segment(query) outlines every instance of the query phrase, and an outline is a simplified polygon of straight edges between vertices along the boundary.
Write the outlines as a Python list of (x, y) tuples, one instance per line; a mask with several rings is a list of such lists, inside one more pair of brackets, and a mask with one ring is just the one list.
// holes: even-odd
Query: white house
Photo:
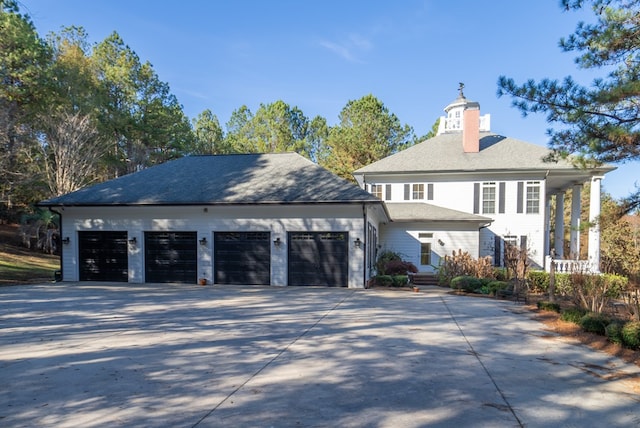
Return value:
[[(534, 266), (543, 267), (553, 247), (558, 258), (563, 259), (564, 229), (562, 209), (555, 220), (555, 231), (550, 230), (551, 199), (562, 207), (565, 190), (572, 189), (571, 254), (579, 254), (578, 223), (580, 211), (580, 190), (583, 183), (591, 181), (590, 218), (596, 220), (600, 209), (600, 181), (612, 168), (578, 169), (568, 162), (547, 163), (543, 160), (550, 152), (545, 148), (490, 132), (489, 116), (480, 116), (478, 103), (468, 101), (460, 90), (460, 96), (447, 107), (437, 136), (353, 172), (359, 186), (340, 178), (295, 153), (275, 154), (249, 154), (185, 157), (39, 203), (60, 214), (63, 247), (61, 265), (63, 281), (99, 281), (196, 283), (203, 280), (214, 284), (307, 285), (363, 287), (374, 273), (376, 256), (381, 248), (401, 252), (423, 272), (433, 272), (444, 255), (461, 249), (475, 256), (492, 256), (495, 264), (501, 266), (506, 242), (528, 248)], [(596, 224), (589, 232), (589, 261), (595, 271), (599, 262), (599, 232)]]
[[(581, 209), (580, 202), (581, 187), (586, 181), (591, 183), (589, 218), (595, 221), (600, 213), (600, 183), (604, 174), (616, 168), (608, 166), (590, 169), (577, 169), (569, 161), (545, 162), (544, 158), (551, 152), (546, 148), (490, 132), (490, 115), (480, 116), (480, 104), (465, 99), (461, 88), (459, 97), (445, 108), (446, 116), (441, 118), (437, 136), (355, 171), (354, 175), (360, 186), (385, 202), (392, 221), (380, 227), (380, 241), (383, 247), (402, 253), (423, 272), (432, 272), (443, 256), (459, 249), (469, 252), (473, 256), (492, 256), (495, 266), (502, 266), (506, 242), (528, 248), (533, 267), (542, 268), (553, 249), (557, 258), (573, 258), (579, 254), (578, 223)], [(559, 207), (564, 205), (564, 193), (572, 188), (570, 239), (571, 256), (563, 254), (564, 238), (563, 210), (557, 210), (554, 230), (550, 231), (552, 198)], [(599, 264), (599, 232), (596, 224), (589, 232), (589, 267), (597, 272)]]
[[(374, 257), (378, 225), (389, 220), (382, 202), (354, 184), (342, 179), (295, 153), (185, 157), (39, 203), (61, 215), (62, 259), (63, 281), (99, 281), (196, 283), (203, 278), (210, 284), (307, 285), (364, 287), (366, 256)], [(372, 242), (371, 251), (364, 245)]]

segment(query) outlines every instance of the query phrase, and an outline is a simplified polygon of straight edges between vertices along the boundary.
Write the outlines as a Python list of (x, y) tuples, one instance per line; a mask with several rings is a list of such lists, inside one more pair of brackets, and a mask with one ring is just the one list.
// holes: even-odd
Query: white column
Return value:
[[(545, 214), (544, 225), (545, 223), (544, 230), (544, 254), (545, 256), (550, 254), (550, 226), (551, 204), (551, 196), (547, 195), (545, 199)], [(548, 269), (548, 266), (544, 267)]]
[(578, 260), (580, 255), (580, 230), (579, 232), (580, 225), (581, 203), (581, 185), (574, 185), (572, 189), (571, 214), (570, 233), (570, 257), (573, 259)]
[(599, 218), (601, 206), (601, 184), (602, 176), (597, 176), (591, 178), (590, 200), (589, 219), (590, 225), (588, 237), (588, 256), (592, 272), (596, 273), (599, 272), (600, 258), (600, 237)]
[(554, 239), (554, 246), (556, 258), (560, 259), (564, 258), (563, 250), (564, 246), (564, 192), (560, 192), (556, 194), (556, 203)]

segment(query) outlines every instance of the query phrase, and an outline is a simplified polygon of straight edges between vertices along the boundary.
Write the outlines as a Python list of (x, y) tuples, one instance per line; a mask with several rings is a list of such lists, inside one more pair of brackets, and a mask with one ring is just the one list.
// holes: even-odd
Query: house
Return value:
[[(528, 249), (532, 268), (548, 267), (553, 252), (560, 266), (565, 266), (579, 254), (579, 218), (582, 209), (580, 199), (582, 184), (590, 183), (589, 219), (594, 223), (589, 231), (589, 260), (581, 262), (591, 271), (599, 271), (599, 232), (595, 221), (600, 213), (601, 181), (606, 173), (616, 168), (607, 165), (591, 169), (577, 169), (569, 161), (545, 162), (544, 158), (551, 152), (546, 148), (490, 132), (490, 115), (481, 116), (479, 103), (466, 99), (461, 88), (459, 96), (444, 109), (447, 116), (441, 117), (437, 136), (357, 170), (353, 173), (360, 186), (385, 202), (391, 221), (380, 226), (379, 239), (384, 248), (402, 253), (423, 272), (433, 272), (444, 256), (460, 249), (476, 257), (491, 256), (495, 266), (504, 266), (504, 251), (508, 243)], [(551, 205), (564, 207), (564, 193), (572, 189), (570, 225), (564, 225), (564, 209), (556, 210), (555, 218), (551, 218)], [(565, 227), (570, 228), (570, 254), (564, 254)]]
[(352, 183), (342, 179), (295, 153), (185, 157), (44, 201), (39, 204), (61, 214), (62, 280), (67, 281), (95, 281), (195, 283), (202, 280), (217, 284), (308, 285), (362, 287), (365, 282), (366, 241), (375, 249), (378, 225), (389, 221), (382, 201)]
[[(589, 218), (594, 221), (600, 213), (600, 182), (611, 166), (580, 170), (567, 161), (544, 162), (549, 152), (546, 148), (490, 132), (490, 116), (480, 116), (479, 104), (466, 99), (461, 90), (458, 98), (446, 107), (437, 136), (353, 172), (359, 186), (342, 179), (297, 154), (247, 154), (185, 157), (39, 203), (61, 215), (62, 258), (61, 265), (63, 281), (116, 281), (138, 283), (174, 282), (179, 283), (248, 284), (284, 286), (305, 285), (363, 287), (374, 274), (377, 254), (382, 248), (400, 252), (423, 272), (434, 272), (444, 256), (460, 249), (476, 257), (491, 256), (496, 266), (504, 265), (504, 251), (508, 243), (527, 248), (533, 267), (549, 267), (551, 253), (555, 252), (557, 267), (580, 263), (597, 272), (599, 263), (599, 231), (595, 221), (589, 231), (589, 260), (576, 261), (579, 250), (580, 193), (583, 183), (590, 182)], [(564, 192), (572, 189), (569, 253), (565, 258), (564, 210), (556, 210), (555, 219), (551, 219), (551, 205), (564, 206)]]

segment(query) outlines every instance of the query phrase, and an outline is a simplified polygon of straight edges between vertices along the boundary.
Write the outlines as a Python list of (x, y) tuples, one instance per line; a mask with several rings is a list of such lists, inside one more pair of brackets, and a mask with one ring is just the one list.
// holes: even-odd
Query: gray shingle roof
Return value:
[(426, 203), (410, 203), (387, 203), (386, 205), (391, 221), (398, 222), (423, 221), (455, 221), (485, 223), (493, 222), (491, 218), (446, 208)]
[(64, 195), (41, 202), (40, 206), (145, 205), (237, 204), (300, 203), (322, 203), (381, 202), (376, 198), (352, 183), (337, 176), (296, 153), (247, 154), (185, 157), (95, 185)]
[(367, 173), (398, 173), (450, 171), (485, 171), (498, 170), (502, 171), (517, 170), (576, 170), (570, 162), (562, 161), (555, 163), (544, 162), (543, 158), (550, 152), (547, 148), (515, 139), (488, 132), (480, 132), (480, 151), (476, 153), (464, 153), (462, 149), (462, 132), (452, 132), (442, 134), (427, 140), (381, 160), (357, 170), (353, 175), (361, 175)]

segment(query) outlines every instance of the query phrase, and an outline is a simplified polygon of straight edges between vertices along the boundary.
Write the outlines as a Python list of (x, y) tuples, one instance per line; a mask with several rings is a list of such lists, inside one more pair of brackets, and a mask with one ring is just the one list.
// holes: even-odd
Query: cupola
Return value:
[(486, 114), (480, 117), (480, 106), (478, 102), (468, 100), (463, 94), (464, 84), (460, 82), (459, 87), (459, 94), (457, 98), (443, 109), (447, 115), (440, 118), (437, 135), (448, 133), (457, 133), (461, 132), (463, 135), (463, 147), (465, 152), (479, 152), (479, 132), (490, 132), (490, 115)]

